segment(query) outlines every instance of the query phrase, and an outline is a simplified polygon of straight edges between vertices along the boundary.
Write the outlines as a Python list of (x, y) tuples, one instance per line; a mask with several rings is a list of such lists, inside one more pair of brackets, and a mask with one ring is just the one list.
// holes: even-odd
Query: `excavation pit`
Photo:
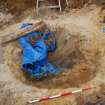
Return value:
[(84, 46), (84, 44), (88, 42), (84, 40), (83, 40), (80, 35), (81, 34), (71, 34), (67, 29), (59, 27), (58, 27), (54, 30), (56, 35), (58, 45), (57, 50), (53, 53), (49, 54), (50, 63), (51, 61), (54, 65), (62, 70), (60, 74), (56, 76), (49, 76), (40, 80), (37, 80), (32, 78), (27, 74), (20, 70), (21, 50), (20, 50), (18, 42), (16, 41), (9, 43), (5, 46), (4, 47), (4, 63), (8, 65), (11, 72), (13, 73), (14, 77), (20, 81), (25, 84), (31, 85), (34, 87), (48, 89), (57, 89), (74, 87), (78, 87), (82, 84), (84, 84), (86, 83), (95, 77), (97, 69), (97, 64), (98, 54), (97, 50), (93, 51), (92, 52), (90, 47), (88, 50)]

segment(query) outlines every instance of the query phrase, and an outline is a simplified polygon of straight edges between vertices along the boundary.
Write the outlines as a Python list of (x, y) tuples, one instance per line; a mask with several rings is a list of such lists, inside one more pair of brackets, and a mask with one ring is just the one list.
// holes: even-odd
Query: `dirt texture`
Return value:
[[(0, 0), (0, 27), (1, 27), (6, 24), (8, 25), (9, 24), (13, 24), (15, 22), (19, 22), (23, 20), (26, 16), (28, 17), (29, 15), (34, 14), (36, 17), (36, 0), (21, 0), (23, 1), (19, 0)], [(105, 7), (105, 0), (68, 0), (68, 5), (66, 4), (66, 0), (61, 0), (62, 11), (71, 11), (69, 10), (77, 8), (87, 7), (92, 4), (94, 3), (95, 4), (98, 6), (100, 6), (103, 10)], [(40, 6), (49, 5), (57, 5), (58, 3), (58, 1), (56, 0), (45, 0), (45, 1), (43, 4), (42, 2)], [(51, 9), (46, 10), (48, 9), (45, 9), (41, 12), (45, 15), (43, 16), (47, 15), (44, 13), (49, 12), (47, 11)], [(55, 9), (53, 10), (57, 12), (60, 9)]]
[[(49, 54), (49, 58), (52, 63), (56, 66), (61, 68), (61, 70), (62, 70), (60, 74), (56, 76), (49, 76), (45, 78), (44, 78), (39, 81), (31, 77), (27, 74), (23, 73), (20, 69), (21, 57), (21, 50), (17, 41), (14, 41), (9, 43), (5, 45), (0, 46), (0, 101), (0, 105), (26, 105), (27, 101), (38, 98), (44, 96), (50, 95), (54, 95), (62, 91), (70, 91), (84, 86), (88, 84), (97, 87), (90, 91), (86, 92), (73, 96), (69, 97), (65, 97), (48, 101), (37, 103), (35, 104), (42, 105), (104, 105), (104, 101), (105, 81), (105, 46), (104, 48), (105, 42), (105, 38), (104, 33), (101, 32), (101, 24), (99, 23), (100, 19), (100, 14), (101, 8), (93, 5), (89, 7), (84, 7), (83, 9), (79, 9), (73, 10), (67, 13), (57, 14), (52, 17), (42, 17), (43, 19), (49, 27), (55, 34), (57, 39), (58, 45), (56, 52), (52, 54)], [(11, 24), (13, 25), (7, 27), (7, 25), (3, 28), (0, 31), (0, 36), (1, 36), (6, 33), (10, 33), (14, 31), (18, 28), (20, 24)]]

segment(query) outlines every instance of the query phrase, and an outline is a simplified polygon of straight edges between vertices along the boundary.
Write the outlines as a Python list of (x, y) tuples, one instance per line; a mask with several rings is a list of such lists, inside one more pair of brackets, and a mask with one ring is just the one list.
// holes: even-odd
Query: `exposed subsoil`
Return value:
[[(91, 6), (90, 8), (86, 8), (68, 13), (64, 13), (60, 15), (59, 15), (54, 19), (49, 18), (51, 17), (45, 18), (44, 19), (45, 21), (51, 29), (53, 31), (56, 33), (57, 43), (58, 41), (58, 47), (55, 53), (49, 55), (49, 58), (52, 63), (56, 66), (62, 68), (62, 72), (59, 75), (55, 76), (51, 76), (44, 78), (39, 81), (36, 80), (32, 78), (28, 75), (22, 72), (20, 69), (21, 50), (20, 49), (17, 41), (6, 44), (8, 45), (1, 46), (0, 51), (0, 55), (2, 60), (0, 60), (0, 94), (0, 105), (26, 105), (26, 101), (34, 99), (40, 97), (40, 96), (53, 95), (66, 90), (70, 91), (75, 89), (87, 85), (85, 84), (89, 84), (96, 87), (96, 88), (91, 91), (75, 96), (62, 98), (48, 101), (40, 103), (38, 104), (45, 105), (105, 105), (104, 98), (105, 85), (105, 53), (105, 46), (104, 48), (105, 42), (105, 38), (101, 30), (99, 22), (100, 18), (99, 16), (100, 14), (100, 8), (95, 6)], [(10, 32), (11, 29), (14, 30), (16, 29), (18, 25), (16, 24), (11, 26), (0, 32), (1, 35)], [(100, 104), (98, 103), (103, 102), (104, 104)], [(96, 93), (102, 95), (96, 95)], [(100, 102), (97, 100), (101, 100)]]

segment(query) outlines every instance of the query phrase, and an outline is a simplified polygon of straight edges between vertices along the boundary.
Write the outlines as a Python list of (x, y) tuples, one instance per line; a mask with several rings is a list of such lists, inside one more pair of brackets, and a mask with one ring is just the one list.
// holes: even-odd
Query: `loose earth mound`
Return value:
[[(105, 45), (105, 41), (104, 37), (96, 26), (97, 20), (98, 9), (97, 9), (90, 12), (90, 11), (86, 13), (85, 11), (79, 12), (77, 14), (69, 15), (62, 15), (58, 18), (54, 19), (50, 19), (45, 22), (48, 23), (51, 28), (51, 30), (55, 32), (57, 39), (58, 45), (57, 49), (55, 53), (49, 54), (49, 58), (51, 62), (62, 70), (60, 74), (56, 76), (49, 76), (38, 81), (32, 78), (28, 75), (23, 73), (20, 69), (21, 50), (20, 49), (18, 44), (17, 41), (12, 42), (7, 44), (7, 45), (2, 46), (0, 53), (2, 53), (2, 57), (0, 58), (4, 57), (4, 59), (0, 61), (1, 62), (0, 71), (0, 98), (1, 96), (0, 103), (2, 105), (26, 105), (26, 101), (34, 99), (43, 96), (50, 95), (54, 95), (62, 91), (67, 90), (71, 90), (78, 87), (82, 87), (84, 85), (88, 83), (92, 85), (94, 85), (98, 87), (99, 85), (104, 83), (104, 73), (105, 75), (104, 68), (105, 57), (104, 54), (105, 50), (104, 45)], [(67, 103), (68, 105), (72, 103), (75, 105), (79, 105), (76, 97), (68, 97), (70, 98), (58, 100), (60, 99), (49, 101), (41, 104), (46, 105), (64, 105)], [(13, 24), (12, 28), (16, 28)], [(10, 27), (8, 27), (8, 31), (10, 31)]]

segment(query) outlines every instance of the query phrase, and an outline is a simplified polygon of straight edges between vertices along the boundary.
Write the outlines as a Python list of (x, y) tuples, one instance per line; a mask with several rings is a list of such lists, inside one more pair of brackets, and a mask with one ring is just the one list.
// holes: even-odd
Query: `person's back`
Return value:
[(40, 40), (37, 40), (33, 46), (34, 50), (39, 54), (39, 58), (37, 60), (39, 61), (44, 59), (47, 58), (48, 54), (48, 48), (43, 39), (38, 39)]

